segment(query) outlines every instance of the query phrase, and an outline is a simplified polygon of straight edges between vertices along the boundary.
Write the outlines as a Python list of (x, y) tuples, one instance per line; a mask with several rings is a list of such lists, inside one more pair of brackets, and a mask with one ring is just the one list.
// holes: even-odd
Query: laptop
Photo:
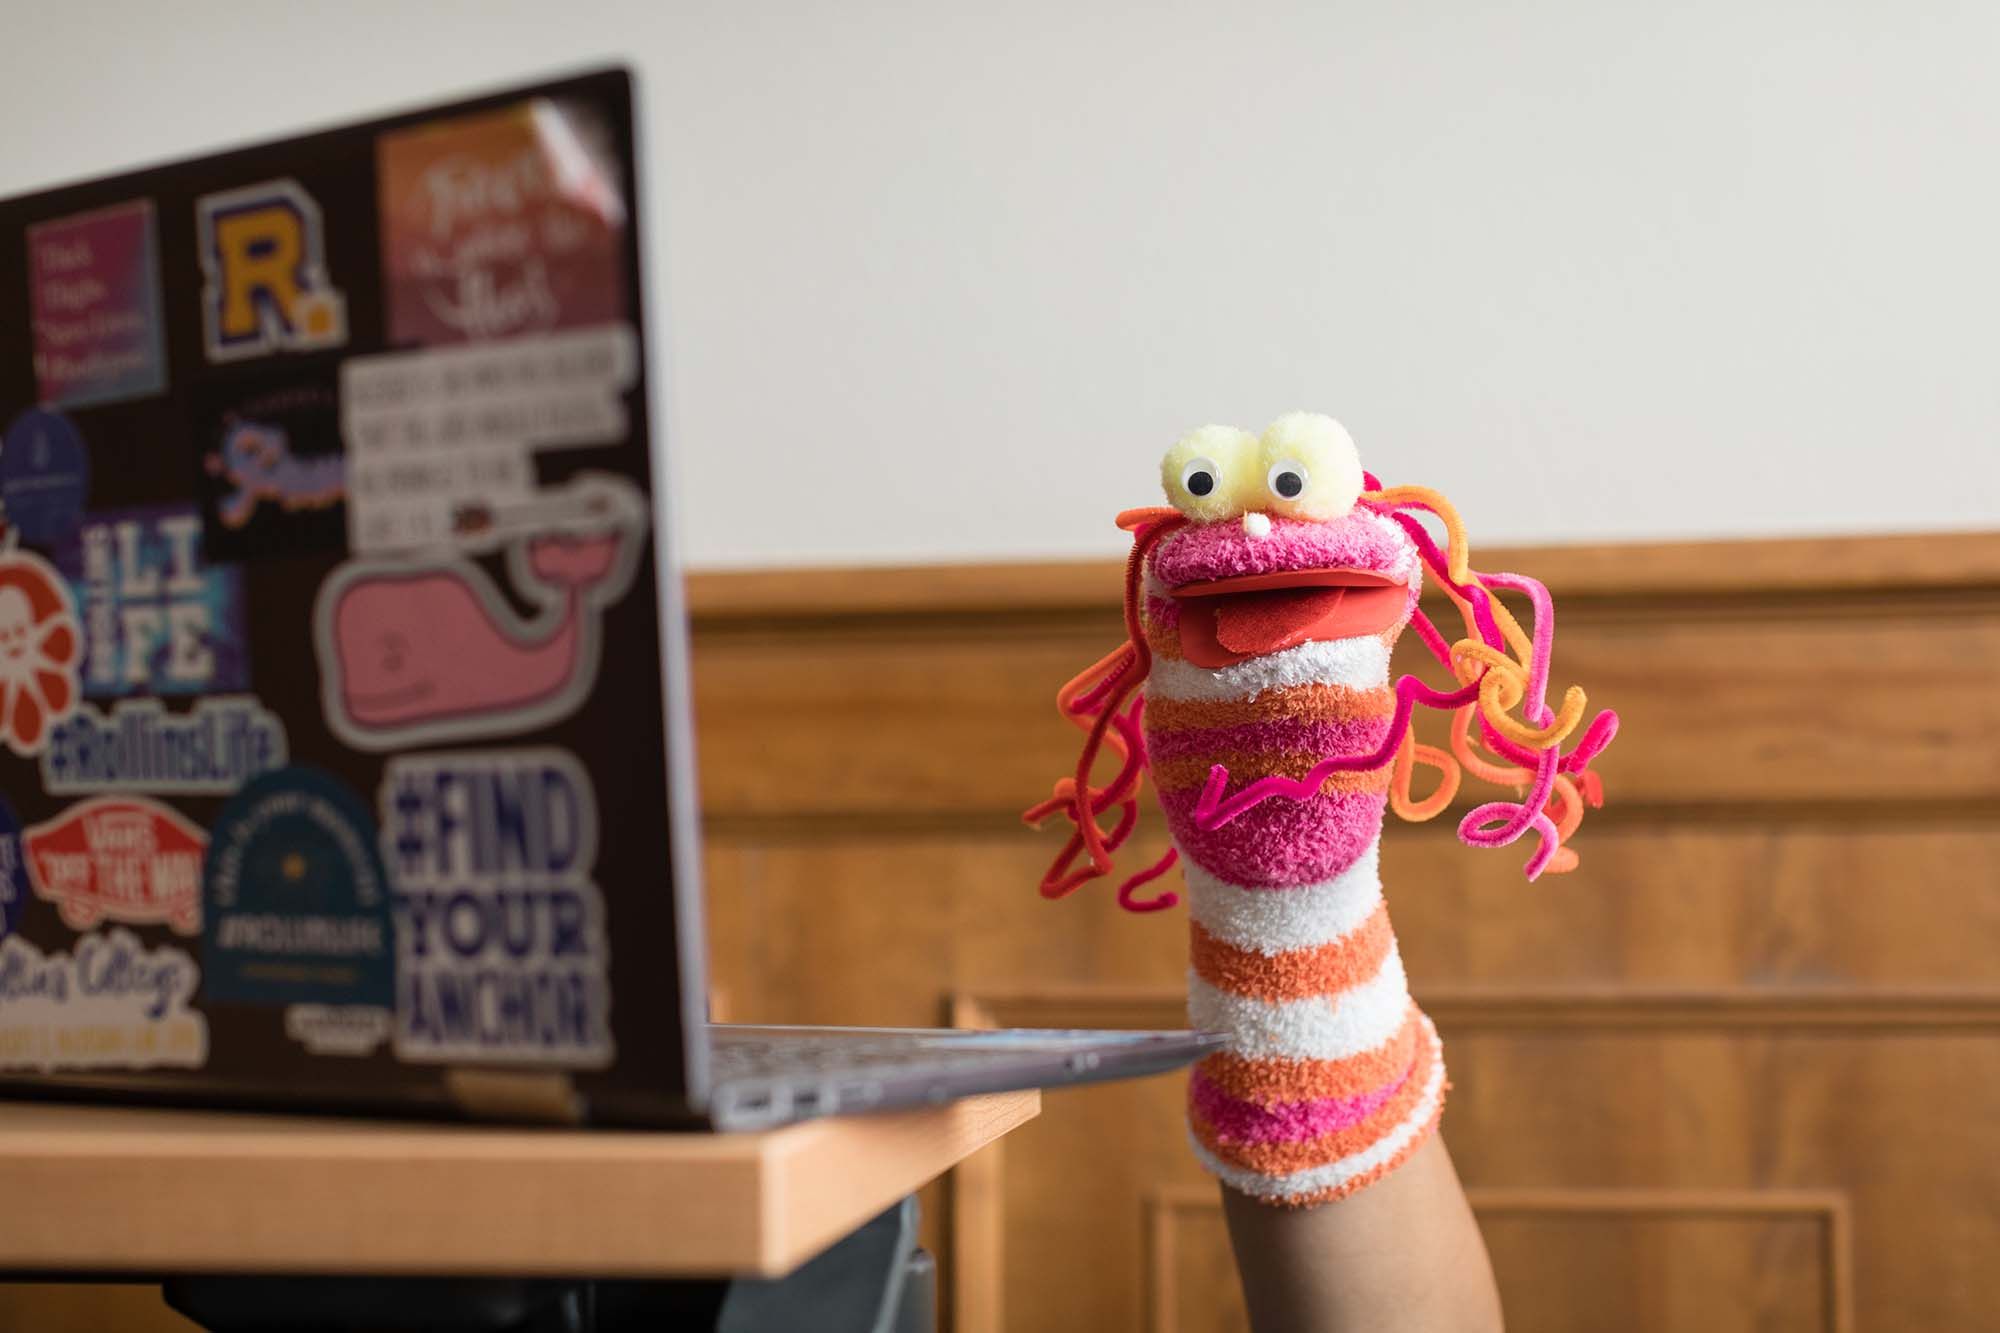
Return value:
[(1214, 1048), (1216, 1038), (1190, 1033), (735, 1028), (707, 1023), (697, 807), (683, 613), (640, 260), (641, 178), (630, 75), (612, 69), (0, 201), (0, 1094), (671, 1127), (758, 1128), (814, 1115), (1165, 1071)]

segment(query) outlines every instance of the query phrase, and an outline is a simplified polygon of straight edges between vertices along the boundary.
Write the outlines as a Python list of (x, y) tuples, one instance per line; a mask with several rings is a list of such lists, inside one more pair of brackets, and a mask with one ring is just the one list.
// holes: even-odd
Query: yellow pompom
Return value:
[(1240, 480), (1239, 510), (1258, 510), (1301, 519), (1330, 520), (1350, 513), (1363, 488), (1362, 470), (1353, 440), (1337, 421), (1320, 414), (1293, 411), (1272, 423), (1256, 445), (1254, 465), (1245, 468)]
[(1162, 483), (1169, 502), (1196, 522), (1214, 522), (1234, 518), (1244, 512), (1243, 500), (1255, 478), (1257, 441), (1248, 431), (1210, 424), (1183, 436), (1168, 452), (1162, 462)]

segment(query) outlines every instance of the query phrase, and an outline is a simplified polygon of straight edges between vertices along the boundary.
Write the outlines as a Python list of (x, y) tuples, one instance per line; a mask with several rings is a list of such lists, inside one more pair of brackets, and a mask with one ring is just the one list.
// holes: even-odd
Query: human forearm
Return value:
[(1500, 1305), (1485, 1247), (1442, 1139), (1433, 1136), (1397, 1170), (1366, 1189), (1338, 1201), (1307, 1210), (1262, 1204), (1225, 1187), (1221, 1192), (1254, 1333), (1495, 1333), (1503, 1327)]

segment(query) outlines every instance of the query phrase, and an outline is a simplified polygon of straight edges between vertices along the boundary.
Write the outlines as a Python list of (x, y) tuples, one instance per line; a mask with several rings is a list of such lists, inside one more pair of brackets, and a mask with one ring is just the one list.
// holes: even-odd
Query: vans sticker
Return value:
[(86, 931), (105, 919), (132, 924), (165, 924), (184, 936), (199, 932), (201, 924), (200, 873), (207, 837), (200, 828), (167, 806), (144, 798), (98, 797), (72, 806), (52, 819), (29, 827), (23, 836), (30, 882), (36, 895), (57, 905), (65, 925)]

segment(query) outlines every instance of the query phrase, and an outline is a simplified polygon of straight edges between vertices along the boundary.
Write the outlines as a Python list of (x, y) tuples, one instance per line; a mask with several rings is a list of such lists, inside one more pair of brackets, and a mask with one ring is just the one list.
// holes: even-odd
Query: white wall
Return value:
[(122, 0), (42, 6), (0, 46), (0, 193), (345, 118), (611, 57), (635, 62), (647, 87), (657, 214), (649, 237), (670, 320), (687, 552), (703, 565), (1056, 556), (1119, 550), (1112, 512), (1155, 499), (1156, 458), (1179, 431), (1212, 419), (1253, 426), (1300, 405), (1343, 417), (1374, 471), (1446, 489), (1485, 542), (2000, 526), (2000, 154), (2000, 4), (1834, 0), (1164, 4), (590, 3), (260, 5)]

